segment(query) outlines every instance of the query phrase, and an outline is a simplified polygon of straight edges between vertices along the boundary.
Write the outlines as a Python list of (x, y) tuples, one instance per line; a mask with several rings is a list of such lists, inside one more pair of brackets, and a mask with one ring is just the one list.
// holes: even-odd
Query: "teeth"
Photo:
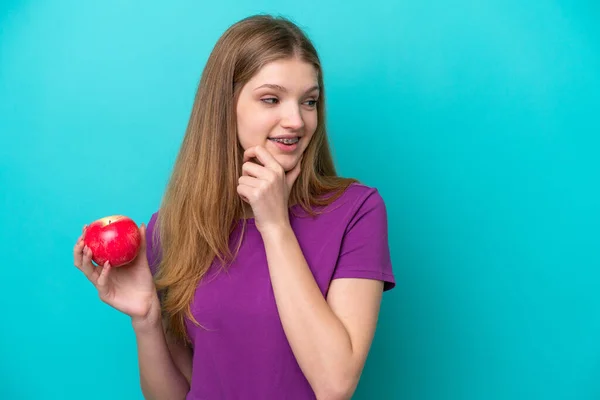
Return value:
[(283, 139), (279, 139), (275, 138), (271, 139), (271, 140), (279, 142), (286, 144), (294, 144), (298, 142), (299, 140), (299, 138), (297, 136), (296, 138), (292, 138), (288, 139), (288, 138)]

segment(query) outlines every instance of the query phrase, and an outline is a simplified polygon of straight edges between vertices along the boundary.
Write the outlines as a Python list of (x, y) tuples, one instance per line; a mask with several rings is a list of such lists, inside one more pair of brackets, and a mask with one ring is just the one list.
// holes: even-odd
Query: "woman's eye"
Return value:
[[(261, 99), (262, 102), (271, 105), (278, 104), (279, 102), (280, 101), (276, 98), (265, 98)], [(309, 106), (307, 107), (314, 108), (315, 107), (318, 101), (319, 100), (309, 100), (303, 103)]]

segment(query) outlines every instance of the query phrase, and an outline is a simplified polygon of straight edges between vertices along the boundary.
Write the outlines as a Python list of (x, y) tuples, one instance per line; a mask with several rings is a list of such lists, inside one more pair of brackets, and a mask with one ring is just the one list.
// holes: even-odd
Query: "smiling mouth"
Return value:
[(274, 138), (269, 138), (269, 140), (287, 145), (292, 145), (298, 143), (298, 142), (300, 138), (298, 137), (294, 137), (296, 138), (284, 138), (280, 139)]

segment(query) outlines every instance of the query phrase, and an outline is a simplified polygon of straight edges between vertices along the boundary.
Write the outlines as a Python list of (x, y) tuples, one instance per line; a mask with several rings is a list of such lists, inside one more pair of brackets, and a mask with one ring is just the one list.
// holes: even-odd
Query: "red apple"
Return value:
[(112, 215), (94, 221), (85, 228), (83, 239), (84, 243), (92, 250), (92, 260), (98, 265), (103, 265), (107, 260), (112, 267), (119, 267), (127, 264), (134, 260), (138, 253), (141, 242), (141, 235), (137, 225), (131, 218), (121, 215)]

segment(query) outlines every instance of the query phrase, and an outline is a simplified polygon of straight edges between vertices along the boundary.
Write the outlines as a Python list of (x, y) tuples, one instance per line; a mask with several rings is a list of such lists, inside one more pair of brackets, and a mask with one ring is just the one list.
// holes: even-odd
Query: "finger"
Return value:
[(262, 165), (259, 160), (255, 157), (251, 157), (247, 162), (256, 163), (254, 164)]
[(302, 169), (302, 160), (303, 156), (302, 155), (298, 162), (293, 169), (287, 172), (286, 175), (286, 181), (288, 189), (292, 188), (294, 183), (300, 174), (300, 173)]
[(97, 283), (97, 280), (101, 272), (103, 267), (94, 263), (93, 262), (93, 252), (88, 247), (88, 253), (87, 262), (91, 267), (92, 273), (91, 271), (90, 279), (94, 285)]
[(74, 264), (77, 268), (81, 269), (83, 260), (83, 254), (84, 244), (80, 237), (73, 248)]
[(244, 201), (250, 204), (250, 199), (252, 198), (253, 192), (254, 189), (248, 186), (244, 185), (238, 185), (237, 188), (237, 192)]
[(250, 148), (245, 151), (244, 156), (244, 163), (253, 157), (256, 157), (262, 165), (274, 171), (282, 168), (280, 164), (276, 160), (271, 153), (270, 153), (263, 147), (259, 145)]
[(256, 154), (256, 145), (245, 150), (243, 156), (243, 162), (254, 161), (261, 162), (257, 159)]
[(96, 286), (99, 294), (101, 298), (106, 298), (108, 291), (108, 280), (110, 272), (112, 267), (107, 260), (102, 267), (102, 271), (98, 277)]
[[(142, 223), (140, 226), (140, 235), (141, 237), (140, 248), (137, 255), (135, 259), (136, 260), (140, 259), (145, 261), (147, 264), (147, 254), (146, 250), (147, 242), (146, 231), (147, 233), (146, 225)], [(152, 238), (149, 239), (152, 240)]]
[(104, 269), (104, 266), (94, 266), (94, 271), (92, 274), (93, 278), (93, 282), (96, 287), (97, 283), (97, 282)]
[(139, 229), (140, 231), (141, 240), (140, 245), (140, 252), (144, 252), (145, 255), (146, 245), (146, 227), (144, 223), (142, 223)]
[(74, 248), (74, 263), (77, 268), (82, 271), (87, 278), (91, 279), (94, 269), (90, 262), (91, 258), (91, 251), (88, 247), (84, 245), (83, 241), (79, 241)]
[(245, 162), (242, 166), (242, 176), (248, 176), (261, 179), (267, 179), (267, 173), (266, 167), (256, 164), (249, 162)]
[(89, 280), (95, 285), (98, 277), (98, 272), (92, 264), (92, 251), (86, 245), (83, 250), (83, 254), (82, 263), (81, 269)]
[(253, 177), (249, 176), (241, 176), (238, 180), (239, 185), (244, 185), (255, 188), (260, 186), (260, 182), (258, 178)]

